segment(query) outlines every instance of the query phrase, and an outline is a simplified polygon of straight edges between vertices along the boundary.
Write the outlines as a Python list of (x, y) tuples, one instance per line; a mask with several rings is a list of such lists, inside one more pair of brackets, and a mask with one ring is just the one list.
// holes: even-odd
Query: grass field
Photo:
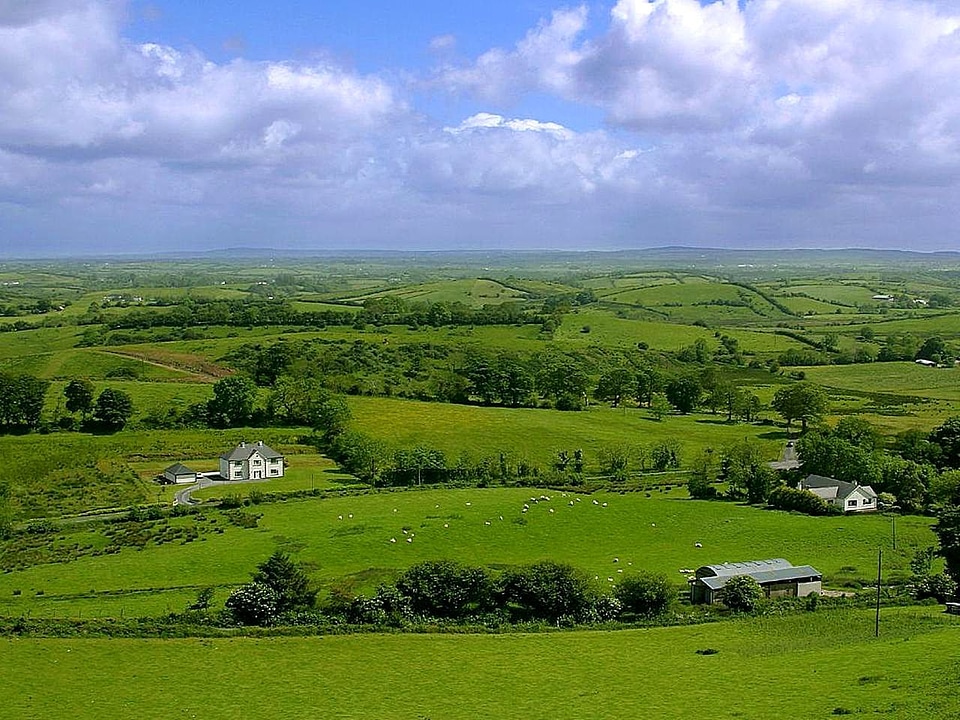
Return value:
[[(872, 638), (872, 615), (866, 611), (827, 611), (796, 617), (756, 619), (710, 625), (615, 632), (570, 632), (534, 635), (371, 635), (310, 638), (187, 640), (105, 640), (5, 639), (0, 642), (0, 673), (5, 679), (6, 701), (0, 705), (0, 718), (59, 717), (67, 707), (72, 717), (205, 718), (265, 717), (406, 720), (419, 719), (530, 718), (553, 720), (630, 717), (669, 720), (687, 715), (691, 708), (708, 709), (713, 717), (764, 720), (774, 717), (819, 720), (841, 714), (889, 717), (899, 720), (948, 720), (960, 714), (955, 688), (960, 679), (960, 623), (935, 609), (885, 609), (881, 638)], [(704, 657), (696, 652), (709, 647), (718, 653)]]
[(648, 410), (635, 408), (613, 408), (598, 404), (583, 412), (567, 412), (539, 409), (486, 407), (420, 402), (395, 399), (357, 396), (348, 398), (356, 427), (384, 440), (394, 447), (410, 447), (423, 443), (444, 451), (452, 461), (463, 451), (473, 456), (496, 454), (503, 451), (521, 456), (541, 465), (549, 464), (557, 450), (583, 448), (589, 472), (595, 471), (597, 454), (603, 448), (617, 445), (638, 446), (673, 440), (680, 441), (683, 459), (690, 460), (696, 452), (706, 447), (720, 448), (747, 438), (754, 438), (764, 444), (766, 453), (775, 460), (786, 435), (774, 427), (750, 424), (727, 424), (720, 415), (671, 415), (660, 421), (652, 420)]
[[(841, 587), (868, 581), (875, 575), (877, 547), (884, 547), (885, 577), (904, 579), (913, 552), (936, 543), (927, 518), (903, 517), (897, 522), (897, 549), (893, 551), (891, 520), (881, 515), (817, 518), (726, 503), (687, 500), (684, 491), (620, 494), (607, 491), (583, 496), (527, 489), (481, 489), (390, 492), (253, 506), (246, 511), (262, 515), (257, 528), (238, 528), (217, 511), (205, 519), (179, 518), (168, 521), (177, 526), (196, 523), (203, 531), (196, 541), (128, 547), (116, 554), (83, 557), (68, 563), (38, 565), (0, 574), (0, 614), (45, 616), (136, 615), (156, 614), (182, 608), (201, 586), (228, 587), (244, 582), (257, 564), (281, 547), (306, 564), (314, 581), (326, 592), (335, 587), (347, 592), (369, 590), (415, 562), (445, 557), (496, 568), (547, 559), (569, 563), (595, 576), (597, 584), (606, 587), (639, 568), (664, 573), (680, 586), (686, 579), (678, 570), (718, 562), (782, 556), (797, 564), (810, 563), (824, 573), (827, 587)], [(99, 547), (106, 541), (99, 528), (79, 526), (64, 531), (63, 544)], [(550, 501), (531, 502), (545, 493)]]
[(946, 400), (955, 403), (960, 401), (960, 369), (924, 367), (911, 362), (890, 362), (862, 365), (828, 366), (804, 368), (807, 378), (827, 387), (873, 393), (887, 393), (894, 395)]

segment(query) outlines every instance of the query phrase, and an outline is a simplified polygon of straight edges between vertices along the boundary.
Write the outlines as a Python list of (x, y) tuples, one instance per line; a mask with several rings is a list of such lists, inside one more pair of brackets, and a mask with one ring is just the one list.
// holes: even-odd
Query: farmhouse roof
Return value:
[(179, 462), (167, 467), (163, 472), (175, 475), (192, 475), (197, 474), (192, 470)]
[(281, 459), (283, 455), (275, 451), (261, 441), (250, 445), (242, 441), (232, 452), (220, 456), (227, 461), (240, 461), (249, 459), (254, 453), (258, 453), (266, 459)]
[[(801, 484), (801, 489), (810, 490), (823, 499), (846, 498), (858, 489), (867, 497), (876, 498), (876, 492), (868, 485), (860, 485), (827, 477), (812, 474), (805, 477)], [(836, 492), (826, 492), (836, 487)]]
[(738, 576), (749, 576), (761, 584), (790, 581), (821, 580), (822, 574), (810, 565), (794, 566), (783, 558), (764, 560), (739, 562), (734, 562), (703, 566), (696, 571), (696, 580), (704, 584), (713, 590), (718, 590), (726, 585), (731, 578)]

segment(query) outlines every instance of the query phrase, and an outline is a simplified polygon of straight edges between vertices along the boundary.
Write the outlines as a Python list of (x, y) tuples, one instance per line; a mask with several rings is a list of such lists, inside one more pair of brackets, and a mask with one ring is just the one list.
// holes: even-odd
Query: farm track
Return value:
[[(227, 370), (201, 360), (199, 367), (182, 366), (175, 363), (165, 363), (152, 359), (148, 355), (114, 350), (97, 350), (93, 351), (102, 354), (115, 356), (139, 361), (152, 366), (184, 374), (181, 380), (206, 383), (213, 383), (231, 373)], [(220, 374), (204, 368), (208, 367), (218, 369)]]

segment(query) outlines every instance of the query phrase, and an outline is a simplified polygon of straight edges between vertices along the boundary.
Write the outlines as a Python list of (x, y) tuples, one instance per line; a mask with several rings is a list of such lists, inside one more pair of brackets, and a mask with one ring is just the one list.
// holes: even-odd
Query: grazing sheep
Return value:
[(338, 520), (343, 520), (343, 515), (338, 515)]
[(695, 542), (695, 547), (697, 548), (701, 548), (703, 547), (701, 542)]
[(392, 543), (396, 543), (397, 541), (395, 537), (393, 538), (391, 538), (390, 541)]
[(412, 543), (413, 542), (413, 538), (412, 537), (408, 537), (407, 540), (408, 543)]

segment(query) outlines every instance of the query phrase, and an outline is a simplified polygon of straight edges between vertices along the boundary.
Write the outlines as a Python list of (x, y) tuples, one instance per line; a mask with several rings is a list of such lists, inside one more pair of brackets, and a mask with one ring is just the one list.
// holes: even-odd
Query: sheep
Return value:
[(408, 537), (407, 540), (408, 543), (412, 543), (413, 542), (413, 538), (412, 537)]
[(343, 520), (343, 515), (338, 515), (338, 520)]
[(391, 544), (392, 543), (396, 543), (397, 541), (395, 537), (394, 537), (390, 539)]
[(701, 542), (695, 542), (695, 544), (694, 544), (696, 548), (701, 548), (703, 547)]

